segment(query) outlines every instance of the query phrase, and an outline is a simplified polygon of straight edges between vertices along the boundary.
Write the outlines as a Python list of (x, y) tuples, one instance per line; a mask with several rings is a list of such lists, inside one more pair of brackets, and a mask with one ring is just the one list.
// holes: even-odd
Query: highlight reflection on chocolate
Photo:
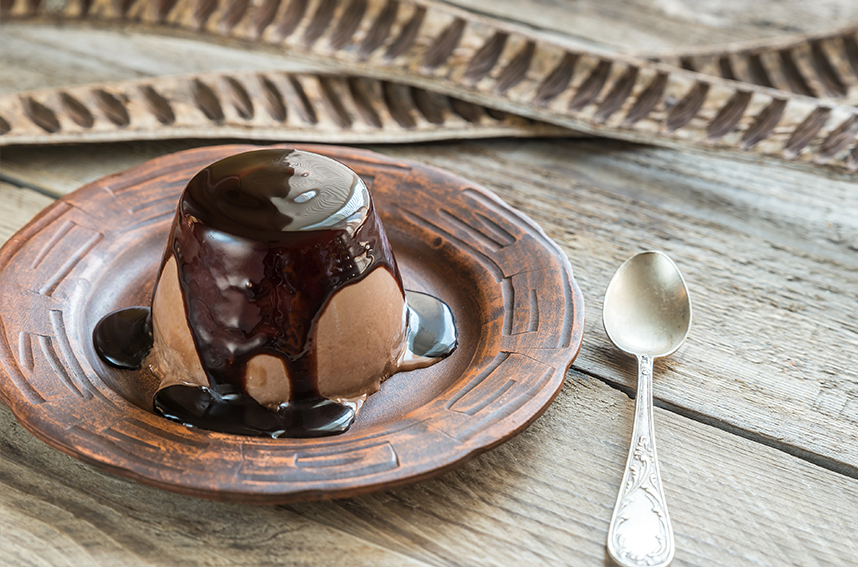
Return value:
[(226, 158), (203, 169), (189, 183), (180, 200), (159, 275), (151, 312), (123, 310), (104, 317), (92, 335), (101, 358), (118, 367), (139, 367), (147, 349), (140, 349), (140, 334), (150, 334), (151, 353), (144, 359), (162, 380), (154, 401), (156, 412), (189, 425), (231, 433), (274, 436), (320, 436), (347, 430), (365, 396), (377, 390), (382, 380), (397, 371), (431, 364), (455, 349), (456, 338), (450, 311), (442, 302), (423, 294), (405, 293), (394, 256), (366, 185), (352, 170), (330, 158), (298, 150), (259, 150)]

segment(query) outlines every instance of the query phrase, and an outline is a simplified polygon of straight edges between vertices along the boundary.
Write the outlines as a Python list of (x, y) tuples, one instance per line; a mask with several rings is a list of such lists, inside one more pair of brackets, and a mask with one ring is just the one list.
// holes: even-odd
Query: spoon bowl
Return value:
[(611, 341), (621, 350), (634, 356), (645, 354), (655, 358), (667, 356), (676, 351), (684, 341), (690, 329), (691, 317), (691, 305), (685, 281), (673, 261), (664, 252), (648, 251), (636, 255), (621, 265), (610, 282), (605, 294), (603, 317), (604, 327)]
[(654, 250), (635, 255), (620, 266), (606, 289), (603, 311), (603, 324), (610, 339), (620, 350), (638, 358), (638, 375), (633, 432), (624, 474), (608, 533), (607, 549), (613, 560), (624, 567), (666, 567), (674, 556), (674, 538), (661, 483), (655, 444), (652, 404), (652, 385), (653, 359), (671, 354), (680, 347), (689, 332), (691, 320), (691, 304), (685, 282), (678, 268), (666, 254)]

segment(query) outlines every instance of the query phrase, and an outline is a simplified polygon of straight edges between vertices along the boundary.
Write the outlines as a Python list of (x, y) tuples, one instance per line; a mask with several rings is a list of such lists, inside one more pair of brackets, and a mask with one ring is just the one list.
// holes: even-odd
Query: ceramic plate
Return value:
[(50, 445), (96, 466), (158, 487), (212, 499), (274, 504), (298, 500), (344, 497), (424, 479), (451, 468), (519, 433), (541, 414), (555, 397), (582, 342), (584, 304), (566, 256), (535, 224), (484, 189), (443, 170), (391, 159), (371, 152), (327, 146), (298, 146), (336, 158), (357, 171), (372, 191), (398, 261), (406, 288), (431, 293), (451, 305), (461, 339), (455, 353), (433, 367), (392, 376), (367, 402), (350, 432), (322, 439), (272, 439), (237, 436), (184, 427), (153, 414), (150, 401), (157, 385), (148, 372), (119, 371), (103, 364), (90, 344), (93, 326), (104, 314), (121, 307), (148, 304), (179, 194), (192, 175), (211, 162), (254, 146), (217, 146), (165, 156), (85, 186), (44, 210), (0, 249), (0, 396), (24, 427)]

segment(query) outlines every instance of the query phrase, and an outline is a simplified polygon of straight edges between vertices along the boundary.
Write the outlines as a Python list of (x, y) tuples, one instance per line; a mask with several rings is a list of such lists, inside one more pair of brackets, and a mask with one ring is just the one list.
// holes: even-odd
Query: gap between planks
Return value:
[[(668, 401), (657, 398), (654, 394), (653, 402), (656, 407), (719, 430), (775, 449), (814, 465), (851, 478), (858, 479), (858, 468), (850, 466), (827, 457), (786, 443), (780, 442), (766, 435), (739, 427), (691, 409), (682, 407)], [(627, 395), (630, 399), (634, 400), (636, 396), (636, 389), (629, 386), (599, 375), (591, 371), (576, 367), (573, 363), (573, 368), (578, 372), (598, 380), (606, 385)]]
[(59, 199), (64, 195), (62, 192), (25, 181), (5, 174), (0, 171), (0, 182), (8, 184), (20, 189), (29, 190), (52, 199)]

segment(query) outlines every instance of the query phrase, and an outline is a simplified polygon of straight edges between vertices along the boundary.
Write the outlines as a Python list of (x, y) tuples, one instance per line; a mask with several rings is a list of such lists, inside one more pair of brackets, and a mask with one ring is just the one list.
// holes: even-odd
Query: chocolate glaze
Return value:
[(93, 341), (97, 354), (104, 360), (113, 366), (123, 369), (139, 369), (153, 345), (151, 322), (151, 309), (147, 307), (131, 307), (115, 311), (102, 318), (96, 326), (93, 332)]
[[(313, 342), (314, 329), (328, 301), (342, 286), (358, 281), (378, 266), (390, 271), (402, 289), (401, 279), (388, 241), (365, 184), (351, 170), (329, 158), (296, 150), (260, 150), (230, 157), (206, 167), (191, 180), (181, 198), (161, 268), (172, 255), (176, 260), (188, 323), (209, 387), (174, 385), (157, 391), (154, 401), (155, 410), (166, 417), (190, 425), (230, 433), (298, 437), (326, 435), (346, 431), (354, 419), (354, 408), (320, 396)], [(118, 367), (139, 368), (152, 343), (150, 312), (141, 307), (112, 313), (100, 321), (93, 334), (97, 352), (107, 361)], [(261, 353), (282, 359), (290, 380), (290, 400), (272, 411), (248, 396), (244, 380), (248, 361)], [(439, 359), (455, 349), (456, 337), (448, 307), (431, 297), (420, 311), (431, 310), (421, 321), (433, 321), (442, 345), (421, 344), (417, 350)], [(426, 335), (410, 330), (409, 345)], [(409, 317), (416, 323), (422, 319), (409, 306)], [(432, 301), (441, 305), (433, 312)]]
[(433, 296), (415, 291), (406, 291), (406, 297), (408, 313), (408, 330), (406, 340), (407, 356), (429, 359), (441, 359), (450, 354), (457, 346), (458, 338), (452, 313), (447, 305)]

